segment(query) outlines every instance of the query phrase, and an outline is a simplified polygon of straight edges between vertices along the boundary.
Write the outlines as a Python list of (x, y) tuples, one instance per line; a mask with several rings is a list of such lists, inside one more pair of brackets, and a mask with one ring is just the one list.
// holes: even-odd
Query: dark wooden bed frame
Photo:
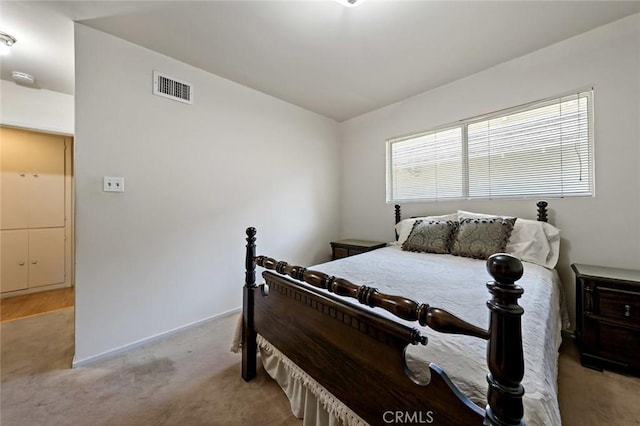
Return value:
[[(346, 280), (263, 256), (256, 256), (256, 229), (247, 228), (246, 271), (243, 297), (242, 376), (247, 382), (256, 376), (257, 356), (256, 335), (260, 334), (275, 347), (369, 424), (411, 423), (451, 425), (523, 425), (523, 388), (521, 382), (524, 372), (521, 325), (522, 307), (517, 304), (524, 290), (514, 283), (523, 275), (523, 264), (516, 258), (507, 254), (495, 254), (487, 260), (487, 269), (493, 280), (486, 284), (492, 299), (486, 302), (490, 314), (489, 331), (477, 327), (444, 310), (403, 297), (380, 293), (374, 288), (358, 285)], [(356, 299), (362, 304), (382, 308), (400, 318), (428, 326), (439, 332), (468, 335), (487, 340), (488, 388), (486, 409), (480, 408), (463, 395), (437, 365), (430, 364), (431, 379), (428, 385), (419, 385), (405, 365), (405, 349), (410, 344), (427, 344), (427, 337), (421, 335), (418, 329), (405, 326), (372, 312), (344, 302), (345, 297)], [(547, 202), (537, 202), (539, 221), (547, 221)], [(266, 284), (256, 285), (256, 265), (268, 269), (263, 274)], [(301, 281), (334, 294), (327, 294), (300, 284), (293, 280)], [(400, 205), (395, 205), (396, 224), (401, 220)]]

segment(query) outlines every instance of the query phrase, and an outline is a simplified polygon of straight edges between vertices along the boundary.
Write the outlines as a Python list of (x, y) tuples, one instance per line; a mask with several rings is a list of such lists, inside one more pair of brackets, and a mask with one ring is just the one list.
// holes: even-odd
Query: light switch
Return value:
[(124, 177), (108, 177), (106, 175), (103, 179), (103, 192), (124, 192)]

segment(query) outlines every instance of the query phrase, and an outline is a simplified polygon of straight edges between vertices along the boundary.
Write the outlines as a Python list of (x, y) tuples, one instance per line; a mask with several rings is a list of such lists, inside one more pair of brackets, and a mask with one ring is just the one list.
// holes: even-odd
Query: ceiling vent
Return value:
[(153, 71), (153, 94), (181, 102), (191, 104), (193, 103), (193, 86), (189, 83), (177, 80), (166, 75), (162, 74), (157, 71)]

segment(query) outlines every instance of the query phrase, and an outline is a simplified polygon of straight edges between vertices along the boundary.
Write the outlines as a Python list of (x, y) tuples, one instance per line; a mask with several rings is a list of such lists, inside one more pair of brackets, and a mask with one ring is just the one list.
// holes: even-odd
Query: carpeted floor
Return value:
[(561, 348), (559, 362), (559, 376), (558, 380), (560, 408), (564, 426), (600, 426), (604, 425), (621, 426), (633, 426), (640, 425), (640, 377), (629, 376), (608, 371), (601, 372), (586, 368), (580, 364), (578, 351), (573, 339), (564, 342)]
[(240, 356), (228, 351), (236, 319), (235, 315), (205, 324), (90, 366), (70, 369), (73, 353), (73, 309), (4, 323), (0, 335), (2, 347), (0, 397), (0, 425), (6, 426), (105, 425), (268, 425), (301, 425), (300, 421), (292, 417), (287, 399), (278, 386), (261, 371), (258, 378), (247, 384), (240, 377)]
[[(293, 418), (286, 398), (278, 386), (261, 371), (253, 382), (245, 383), (240, 377), (240, 356), (227, 351), (236, 319), (235, 315), (210, 322), (90, 366), (70, 369), (73, 352), (73, 309), (61, 311), (1, 324), (1, 346), (0, 425), (5, 426), (106, 425), (300, 425), (302, 421)], [(560, 401), (564, 424), (568, 426), (610, 425), (640, 425), (640, 379), (607, 372), (601, 373), (580, 367), (574, 345), (564, 346), (560, 359)]]

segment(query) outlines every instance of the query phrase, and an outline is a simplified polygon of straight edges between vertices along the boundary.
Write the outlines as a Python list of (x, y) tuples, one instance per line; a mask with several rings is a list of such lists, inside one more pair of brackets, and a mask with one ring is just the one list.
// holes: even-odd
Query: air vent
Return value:
[(191, 104), (193, 103), (193, 86), (189, 83), (177, 80), (166, 75), (162, 74), (157, 71), (153, 71), (153, 94), (181, 102)]

